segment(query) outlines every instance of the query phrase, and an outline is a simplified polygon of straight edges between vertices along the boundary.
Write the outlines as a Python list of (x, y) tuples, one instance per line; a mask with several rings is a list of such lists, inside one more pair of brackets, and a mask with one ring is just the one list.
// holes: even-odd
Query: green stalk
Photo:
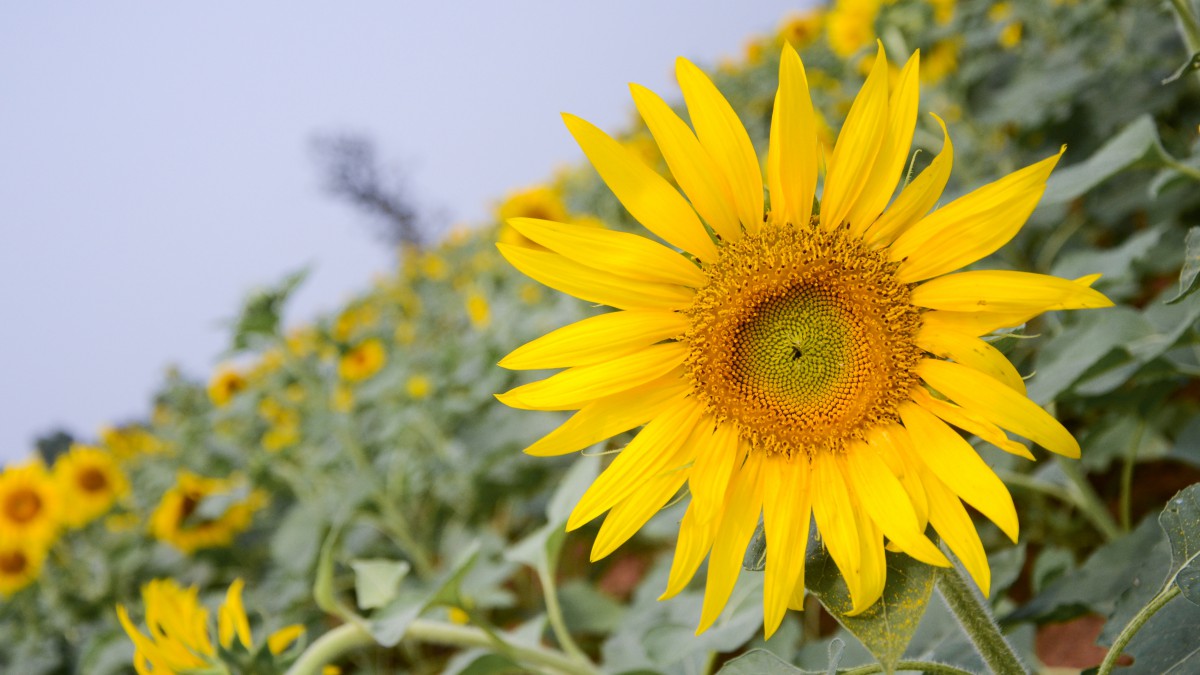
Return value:
[(1119, 501), (1119, 512), (1121, 528), (1127, 532), (1131, 529), (1132, 507), (1132, 488), (1134, 468), (1144, 433), (1145, 421), (1141, 420), (1126, 454), (1122, 468)]
[(992, 672), (1006, 675), (1029, 672), (1017, 656), (1002, 634), (982, 596), (964, 577), (960, 567), (956, 565), (950, 568), (938, 569), (938, 588), (950, 609)]
[[(312, 643), (289, 669), (286, 675), (320, 675), (322, 668), (349, 652), (377, 644), (372, 635), (358, 625), (348, 623), (331, 630)], [(484, 631), (477, 628), (421, 619), (415, 619), (404, 634), (406, 639), (459, 647), (496, 648), (495, 640)], [(567, 675), (599, 675), (599, 671), (588, 662), (583, 662), (559, 652), (541, 648), (510, 645), (506, 653), (523, 664), (541, 667)]]
[(1155, 613), (1181, 592), (1177, 584), (1171, 583), (1168, 587), (1159, 592), (1149, 603), (1138, 612), (1117, 637), (1098, 670), (1098, 675), (1106, 675), (1111, 673), (1124, 649), (1134, 636)]
[(549, 565), (537, 565), (537, 571), (538, 577), (541, 584), (546, 604), (547, 614), (552, 630), (557, 640), (565, 652), (578, 660), (585, 662), (589, 660), (585, 653), (576, 644), (566, 626), (558, 599), (553, 571)]
[[(923, 661), (898, 661), (895, 667), (895, 671), (920, 671), (932, 675), (974, 675), (968, 671), (945, 664)], [(839, 675), (869, 675), (886, 672), (884, 667), (880, 664), (871, 664), (839, 671)]]
[[(1181, 35), (1191, 55), (1200, 52), (1200, 23), (1189, 0), (1171, 0)], [(1200, 174), (1196, 173), (1194, 169), (1188, 171), (1184, 171), (1176, 167), (1172, 167), (1195, 178), (1200, 179)], [(1194, 74), (1200, 79), (1200, 70)]]

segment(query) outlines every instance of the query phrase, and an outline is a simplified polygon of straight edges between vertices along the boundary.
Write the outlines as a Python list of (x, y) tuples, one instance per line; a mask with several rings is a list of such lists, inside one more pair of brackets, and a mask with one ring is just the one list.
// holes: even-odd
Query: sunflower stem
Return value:
[[(924, 661), (902, 661), (895, 663), (895, 671), (920, 671), (932, 675), (974, 675), (968, 671), (946, 664)], [(876, 663), (838, 671), (838, 675), (869, 675), (886, 672), (883, 665)]]
[[(337, 660), (346, 653), (371, 646), (376, 644), (375, 638), (358, 624), (347, 623), (329, 631), (312, 643), (289, 669), (286, 675), (320, 675), (324, 666)], [(450, 646), (496, 648), (495, 638), (478, 628), (420, 619), (416, 619), (409, 626), (405, 634), (406, 639)], [(506, 655), (527, 665), (537, 666), (568, 675), (598, 675), (599, 671), (589, 663), (583, 663), (563, 653), (542, 648), (507, 645)]]
[(1121, 528), (1126, 532), (1130, 530), (1132, 517), (1132, 487), (1134, 467), (1140, 449), (1145, 427), (1145, 423), (1143, 419), (1139, 424), (1125, 456), (1122, 468), (1119, 501), (1119, 515)]
[(1112, 671), (1124, 649), (1134, 636), (1155, 613), (1181, 592), (1180, 587), (1176, 584), (1172, 583), (1162, 590), (1144, 607), (1129, 622), (1114, 641), (1112, 645), (1098, 669), (1097, 675), (1107, 675)]
[(554, 576), (554, 569), (556, 565), (557, 555), (545, 565), (537, 565), (537, 574), (542, 587), (546, 605), (548, 618), (553, 632), (560, 645), (566, 653), (583, 662), (589, 662), (588, 658), (575, 642), (566, 626), (558, 598)]
[(938, 572), (938, 588), (942, 596), (975, 647), (993, 673), (1009, 674), (1029, 672), (1002, 634), (982, 596), (974, 586), (966, 580), (958, 564), (950, 568), (941, 568)]

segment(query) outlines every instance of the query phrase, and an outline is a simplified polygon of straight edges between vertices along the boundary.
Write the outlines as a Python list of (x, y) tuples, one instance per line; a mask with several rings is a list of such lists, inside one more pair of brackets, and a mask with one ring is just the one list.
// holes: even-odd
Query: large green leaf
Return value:
[(1041, 204), (1050, 204), (1067, 202), (1078, 197), (1128, 166), (1150, 155), (1156, 157), (1160, 142), (1154, 119), (1148, 114), (1143, 114), (1128, 125), (1086, 160), (1055, 171), (1048, 181)]
[(1170, 542), (1172, 558), (1167, 584), (1173, 583), (1179, 586), (1183, 596), (1195, 604), (1200, 605), (1200, 484), (1196, 484), (1182, 490), (1169, 501), (1159, 517), (1159, 523)]
[(905, 651), (929, 602), (935, 583), (935, 568), (901, 553), (886, 552), (887, 582), (881, 599), (864, 612), (855, 616), (848, 615), (852, 605), (846, 584), (833, 560), (822, 546), (812, 546), (806, 564), (806, 586), (829, 612), (866, 647), (888, 672), (892, 672)]
[(426, 585), (401, 588), (394, 599), (384, 608), (372, 616), (368, 624), (369, 630), (379, 644), (388, 647), (396, 645), (402, 638), (412, 621), (428, 608), (438, 604), (459, 604), (459, 585), (479, 556), (479, 546), (472, 546), (462, 553), (459, 559), (431, 583)]
[(1184, 248), (1184, 258), (1179, 280), (1179, 292), (1166, 303), (1171, 304), (1179, 302), (1200, 288), (1200, 247), (1200, 226), (1193, 226), (1188, 231), (1185, 237)]

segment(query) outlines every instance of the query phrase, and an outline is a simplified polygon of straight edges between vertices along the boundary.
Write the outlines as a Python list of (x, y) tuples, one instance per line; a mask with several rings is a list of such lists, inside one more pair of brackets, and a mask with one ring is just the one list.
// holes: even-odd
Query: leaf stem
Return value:
[(1121, 536), (1122, 530), (1107, 509), (1094, 489), (1083, 474), (1076, 462), (1066, 460), (1060, 456), (1055, 455), (1055, 461), (1062, 472), (1070, 481), (1070, 491), (1076, 498), (1076, 502), (1084, 513), (1101, 531), (1107, 541), (1112, 541)]
[(1123, 530), (1127, 532), (1131, 529), (1132, 509), (1132, 489), (1134, 466), (1138, 456), (1145, 428), (1145, 420), (1140, 420), (1125, 457), (1122, 467), (1119, 501), (1119, 509), (1120, 525)]
[(1179, 22), (1181, 33), (1188, 48), (1192, 53), (1200, 52), (1200, 22), (1197, 18), (1188, 0), (1170, 0)]
[(1144, 607), (1135, 615), (1116, 638), (1097, 671), (1097, 675), (1106, 675), (1112, 671), (1124, 649), (1134, 636), (1155, 613), (1181, 592), (1177, 584), (1172, 583), (1161, 591)]
[[(347, 623), (329, 631), (312, 643), (289, 669), (286, 675), (320, 675), (323, 667), (349, 652), (376, 644), (375, 640), (371, 634), (356, 624)], [(460, 647), (495, 648), (495, 639), (479, 628), (420, 619), (416, 619), (409, 626), (405, 634), (406, 639)], [(599, 675), (599, 671), (588, 662), (583, 663), (563, 653), (538, 647), (526, 647), (511, 645), (509, 655), (527, 664), (541, 666), (566, 675)]]
[[(922, 661), (900, 661), (896, 663), (895, 670), (900, 671), (921, 671), (933, 675), (974, 675), (968, 671), (942, 663)], [(881, 664), (875, 663), (839, 671), (838, 675), (870, 675), (885, 672), (884, 668)]]
[(1028, 673), (1028, 669), (1024, 666), (1004, 637), (979, 591), (965, 579), (960, 566), (956, 564), (953, 568), (938, 568), (938, 588), (943, 598), (975, 647), (992, 672), (1005, 674)]
[(537, 565), (537, 574), (544, 594), (548, 618), (553, 632), (557, 640), (565, 652), (575, 658), (585, 662), (589, 662), (588, 658), (575, 642), (566, 626), (558, 599), (553, 570), (554, 561), (549, 561), (548, 565)]

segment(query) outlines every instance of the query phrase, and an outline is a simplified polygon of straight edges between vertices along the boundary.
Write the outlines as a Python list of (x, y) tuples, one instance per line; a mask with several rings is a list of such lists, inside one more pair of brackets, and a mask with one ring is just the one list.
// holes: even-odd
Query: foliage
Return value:
[[(146, 419), (103, 431), (93, 441), (116, 459), (130, 487), (105, 516), (60, 531), (27, 551), (26, 562), (42, 566), (0, 603), (0, 672), (129, 672), (133, 649), (113, 610), (119, 602), (141, 626), (140, 588), (165, 576), (197, 589), (209, 608), (241, 577), (256, 636), (299, 622), (312, 649), (338, 644), (359, 649), (329, 652), (346, 672), (514, 673), (536, 663), (550, 671), (631, 673), (738, 672), (874, 672), (872, 662), (944, 673), (985, 667), (951, 613), (929, 594), (929, 570), (889, 574), (887, 615), (911, 628), (913, 638), (881, 635), (877, 617), (841, 615), (841, 590), (809, 560), (810, 601), (768, 643), (761, 640), (761, 574), (743, 574), (722, 619), (700, 638), (692, 633), (702, 597), (698, 588), (661, 603), (680, 507), (671, 504), (617, 554), (596, 565), (586, 560), (594, 529), (563, 533), (566, 513), (603, 460), (601, 446), (579, 460), (527, 457), (520, 452), (562, 420), (497, 406), (492, 396), (525, 380), (494, 365), (511, 348), (596, 310), (540, 289), (501, 261), (492, 243), (521, 235), (494, 221), (425, 249), (404, 245), (398, 270), (330, 316), (282, 332), (279, 309), (301, 274), (247, 301), (231, 343), (244, 354), (208, 382), (169, 372)], [(1097, 287), (1119, 304), (1111, 310), (1047, 317), (993, 341), (1029, 380), (1029, 394), (1066, 424), (1083, 444), (1083, 460), (1028, 462), (980, 448), (1013, 491), (1022, 520), (1020, 547), (1014, 549), (992, 525), (979, 523), (996, 574), (989, 603), (1025, 663), (1080, 668), (1099, 664), (1103, 646), (1123, 638), (1136, 673), (1189, 663), (1178, 651), (1200, 622), (1196, 601), (1197, 490), (1200, 474), (1200, 293), (1196, 293), (1200, 218), (1200, 81), (1189, 72), (1163, 84), (1191, 55), (1166, 7), (1126, 2), (912, 2), (849, 2), (785, 19), (775, 34), (753, 38), (740, 58), (718, 64), (714, 73), (764, 157), (781, 42), (787, 38), (802, 52), (828, 147), (872, 56), (876, 35), (894, 56), (922, 49), (922, 108), (946, 119), (957, 154), (947, 198), (1069, 146), (1041, 206), (1015, 240), (985, 264), (1075, 277), (1102, 271)], [(561, 213), (563, 218), (631, 230), (635, 225), (590, 168), (577, 166), (500, 209), (507, 215)], [(183, 472), (228, 482), (226, 488), (178, 500), (172, 523), (178, 530), (201, 528), (242, 514), (233, 545), (198, 546), (188, 554), (152, 534), (152, 517)], [(1060, 627), (1095, 626), (1067, 656), (1034, 649), (1034, 635)], [(942, 144), (937, 124), (927, 119), (917, 126), (914, 176)], [(633, 125), (621, 139), (666, 174), (645, 126)], [(78, 487), (57, 486), (63, 501)]]

